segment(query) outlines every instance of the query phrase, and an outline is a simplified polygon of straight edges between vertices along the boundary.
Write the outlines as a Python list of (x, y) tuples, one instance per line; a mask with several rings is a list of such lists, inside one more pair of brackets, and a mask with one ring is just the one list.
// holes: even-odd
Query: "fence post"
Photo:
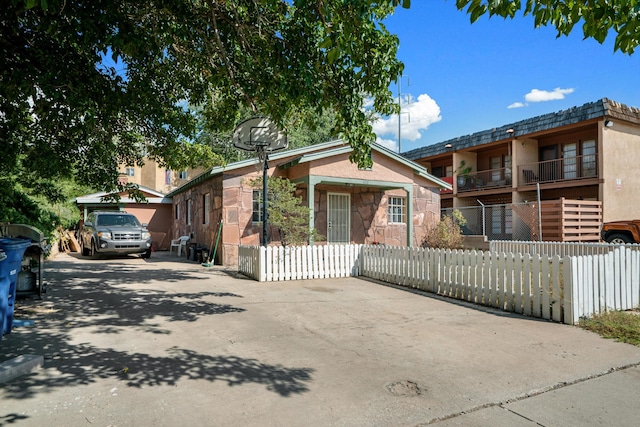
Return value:
[(577, 264), (573, 257), (563, 257), (564, 298), (563, 302), (564, 308), (564, 318), (563, 320), (565, 324), (574, 325), (580, 319), (576, 309), (577, 308), (576, 299), (577, 293), (574, 287), (575, 280), (577, 275)]

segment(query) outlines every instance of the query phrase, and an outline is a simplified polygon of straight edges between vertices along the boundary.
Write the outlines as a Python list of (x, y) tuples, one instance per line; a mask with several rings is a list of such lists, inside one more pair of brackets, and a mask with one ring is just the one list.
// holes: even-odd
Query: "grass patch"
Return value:
[(583, 319), (579, 321), (579, 326), (587, 330), (597, 333), (603, 337), (638, 346), (640, 346), (640, 311), (629, 312), (627, 311), (611, 311), (596, 316), (590, 319)]

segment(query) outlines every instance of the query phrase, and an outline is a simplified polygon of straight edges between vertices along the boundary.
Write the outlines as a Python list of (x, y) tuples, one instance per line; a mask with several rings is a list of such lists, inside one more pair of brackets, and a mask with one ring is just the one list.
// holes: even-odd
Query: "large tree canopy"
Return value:
[[(396, 58), (398, 38), (388, 33), (381, 21), (400, 3), (409, 4), (408, 0), (225, 0), (8, 0), (0, 11), (0, 137), (4, 149), (0, 166), (4, 175), (23, 167), (43, 177), (78, 176), (96, 188), (114, 188), (119, 163), (137, 163), (147, 156), (175, 169), (221, 161), (205, 144), (197, 144), (198, 119), (210, 130), (226, 130), (233, 126), (242, 107), (250, 107), (255, 113), (267, 114), (283, 126), (295, 111), (336, 111), (336, 128), (355, 146), (354, 160), (367, 161), (367, 142), (375, 138), (362, 110), (363, 96), (372, 97), (376, 111), (387, 115), (395, 110), (389, 84), (402, 72), (402, 65)], [(198, 106), (198, 115), (185, 106)]]
[(614, 49), (631, 55), (640, 43), (640, 0), (528, 0), (524, 1), (520, 0), (456, 0), (456, 5), (460, 10), (466, 8), (473, 23), (481, 16), (487, 14), (513, 18), (517, 12), (522, 10), (524, 14), (533, 16), (535, 27), (551, 25), (557, 29), (559, 35), (567, 35), (572, 32), (576, 24), (581, 24), (584, 38), (593, 38), (602, 44), (611, 29), (616, 33)]

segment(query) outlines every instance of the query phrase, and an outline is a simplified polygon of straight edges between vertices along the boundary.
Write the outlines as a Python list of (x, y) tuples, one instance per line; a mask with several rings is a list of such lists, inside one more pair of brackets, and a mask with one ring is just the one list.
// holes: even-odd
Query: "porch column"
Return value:
[[(315, 222), (315, 186), (317, 183), (316, 177), (309, 176), (307, 179), (307, 199), (309, 211), (309, 224), (310, 230), (314, 228)], [(314, 242), (313, 237), (311, 237), (309, 243), (311, 246)]]
[(413, 207), (414, 203), (413, 196), (413, 185), (408, 183), (405, 187), (407, 204), (406, 205), (406, 219), (407, 241), (407, 246), (412, 248), (413, 244)]

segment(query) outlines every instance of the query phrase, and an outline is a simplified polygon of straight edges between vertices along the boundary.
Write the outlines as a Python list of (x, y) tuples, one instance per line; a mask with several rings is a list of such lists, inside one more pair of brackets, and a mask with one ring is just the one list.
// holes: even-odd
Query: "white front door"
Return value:
[(350, 243), (350, 194), (336, 193), (328, 193), (327, 216), (327, 241), (330, 243)]

